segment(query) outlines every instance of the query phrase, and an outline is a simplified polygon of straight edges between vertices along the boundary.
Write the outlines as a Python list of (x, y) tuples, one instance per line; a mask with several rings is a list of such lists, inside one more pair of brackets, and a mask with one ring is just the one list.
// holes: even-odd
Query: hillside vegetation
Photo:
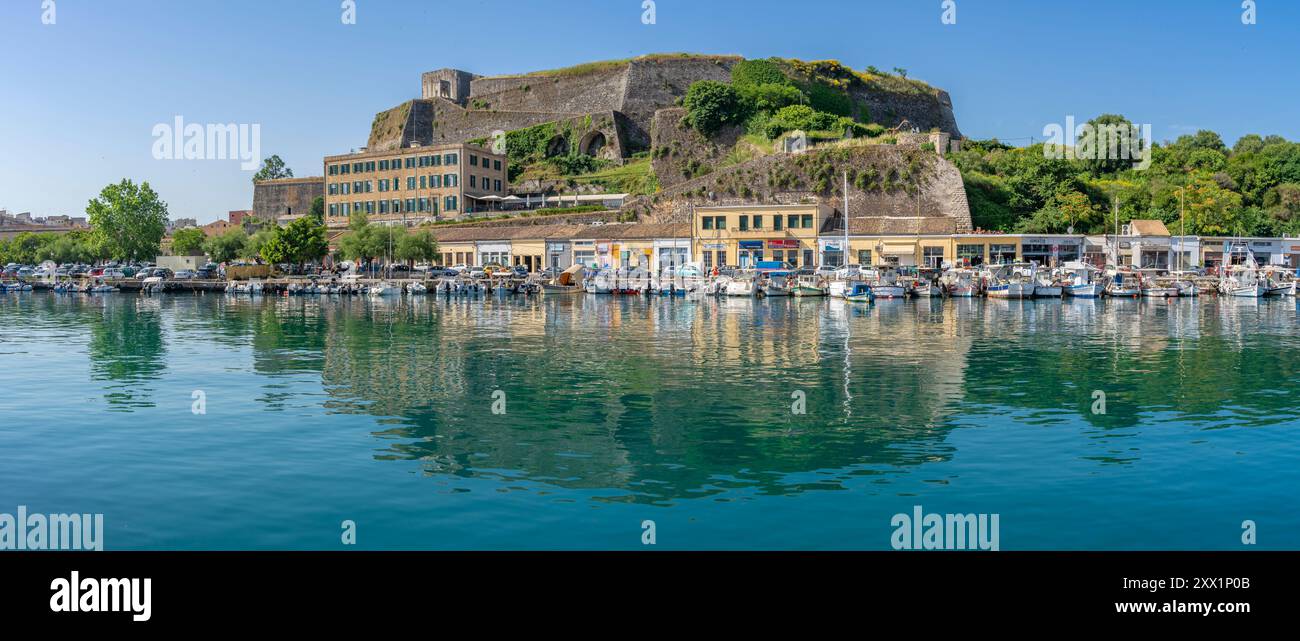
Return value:
[[(1052, 159), (1045, 156), (1043, 143), (1019, 149), (992, 141), (965, 141), (962, 151), (947, 156), (962, 171), (974, 226), (988, 230), (1029, 233), (1064, 233), (1072, 226), (1080, 233), (1102, 233), (1113, 229), (1112, 202), (1117, 203), (1119, 224), (1135, 219), (1157, 219), (1165, 222), (1173, 234), (1179, 233), (1180, 210), (1186, 234), (1209, 235), (1279, 236), (1300, 234), (1300, 145), (1278, 136), (1246, 135), (1229, 149), (1216, 132), (1203, 131), (1153, 146), (1151, 166), (1143, 171), (1124, 161)], [(1106, 115), (1092, 121), (1128, 124), (1121, 116)]]

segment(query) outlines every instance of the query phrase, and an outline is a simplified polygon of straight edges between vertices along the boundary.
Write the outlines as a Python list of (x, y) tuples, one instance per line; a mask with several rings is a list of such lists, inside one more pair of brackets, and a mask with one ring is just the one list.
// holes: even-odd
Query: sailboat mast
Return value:
[(846, 169), (843, 174), (844, 194), (843, 193), (844, 207), (843, 213), (844, 225), (844, 235), (843, 260), (842, 267), (847, 268), (849, 265), (849, 201), (847, 171)]

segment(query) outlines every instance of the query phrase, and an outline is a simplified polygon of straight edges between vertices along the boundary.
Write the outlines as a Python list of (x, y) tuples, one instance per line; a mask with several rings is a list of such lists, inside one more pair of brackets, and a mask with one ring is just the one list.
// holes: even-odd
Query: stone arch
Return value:
[(580, 153), (593, 157), (598, 157), (608, 144), (607, 138), (603, 132), (599, 130), (595, 130), (586, 134), (579, 144), (579, 149)]
[(569, 140), (563, 135), (555, 135), (548, 143), (546, 149), (546, 158), (567, 155), (569, 151)]

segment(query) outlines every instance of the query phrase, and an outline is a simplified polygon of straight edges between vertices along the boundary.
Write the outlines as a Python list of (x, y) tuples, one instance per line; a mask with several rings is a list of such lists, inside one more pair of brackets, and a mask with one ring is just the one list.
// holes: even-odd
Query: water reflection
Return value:
[[(168, 373), (169, 349), (191, 349), (195, 344), (249, 352), (250, 394), (263, 410), (280, 411), (293, 404), (297, 380), (319, 384), (324, 397), (310, 400), (319, 415), (366, 415), (379, 461), (416, 461), (424, 475), (481, 478), (591, 491), (597, 501), (664, 503), (706, 497), (727, 501), (744, 494), (777, 495), (840, 490), (861, 477), (884, 478), (957, 455), (953, 431), (998, 421), (1034, 428), (1079, 425), (1087, 431), (1076, 455), (1099, 465), (1130, 465), (1144, 455), (1131, 438), (1146, 429), (1213, 430), (1265, 427), (1294, 420), (1297, 407), (1296, 309), (1290, 302), (1222, 300), (1100, 301), (920, 300), (861, 305), (835, 300), (654, 300), (587, 296), (476, 301), (191, 297), (60, 297), (40, 295), (0, 302), (0, 326), (38, 325), (55, 337), (84, 332), (91, 376), (112, 408), (124, 411), (152, 407), (152, 385)], [(506, 414), (491, 411), (495, 391), (506, 392)], [(806, 398), (806, 415), (790, 411), (794, 391)], [(1096, 391), (1106, 394), (1106, 413), (1093, 413)]]

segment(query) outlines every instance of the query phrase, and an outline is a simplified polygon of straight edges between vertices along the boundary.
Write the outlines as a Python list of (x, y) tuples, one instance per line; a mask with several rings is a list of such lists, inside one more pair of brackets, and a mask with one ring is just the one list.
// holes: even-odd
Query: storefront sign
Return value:
[(743, 241), (739, 241), (739, 249), (764, 249), (764, 241)]
[(721, 250), (726, 249), (725, 243), (703, 243), (703, 248), (707, 250)]
[(768, 247), (772, 249), (797, 249), (799, 246), (799, 242), (795, 240), (785, 239), (781, 240), (768, 240)]

